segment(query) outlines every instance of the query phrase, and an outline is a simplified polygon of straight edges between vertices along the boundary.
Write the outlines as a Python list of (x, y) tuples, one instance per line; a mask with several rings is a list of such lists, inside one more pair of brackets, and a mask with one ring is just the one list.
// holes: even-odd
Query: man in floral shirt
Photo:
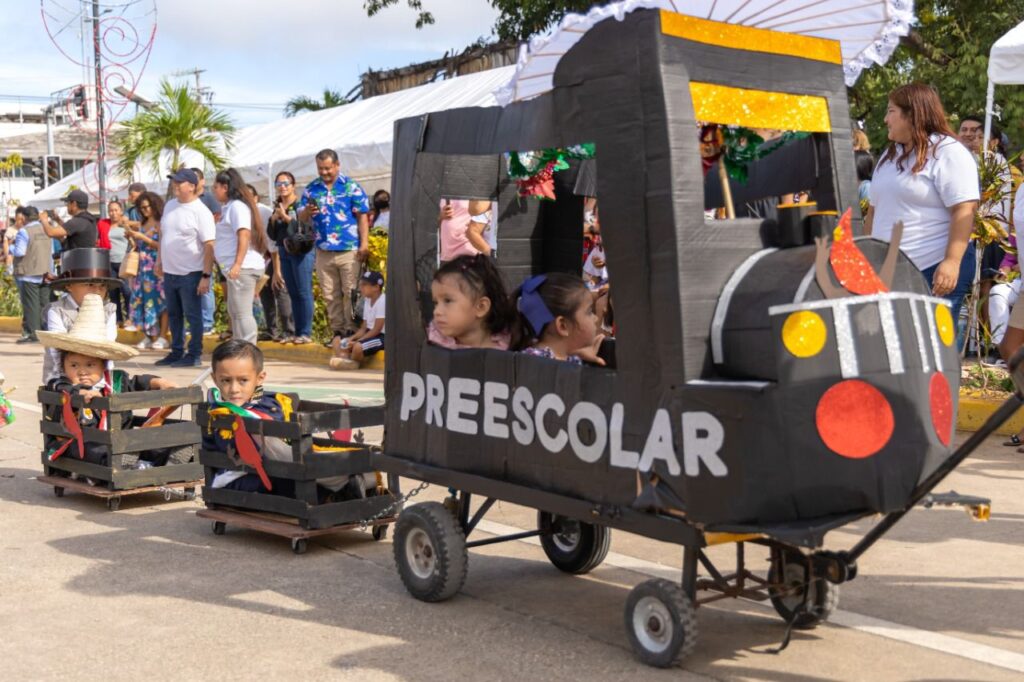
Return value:
[(368, 256), (368, 242), (370, 202), (361, 186), (340, 173), (338, 157), (333, 149), (324, 149), (315, 156), (319, 178), (308, 185), (299, 203), (299, 218), (305, 222), (311, 222), (316, 232), (316, 271), (334, 335), (344, 338), (354, 333), (352, 293), (356, 286), (362, 263)]

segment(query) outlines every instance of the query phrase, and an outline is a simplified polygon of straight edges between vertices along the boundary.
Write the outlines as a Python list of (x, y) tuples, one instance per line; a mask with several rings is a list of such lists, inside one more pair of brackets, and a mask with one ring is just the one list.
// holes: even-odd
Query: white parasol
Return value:
[(501, 105), (532, 98), (552, 90), (552, 77), (559, 59), (595, 24), (612, 17), (621, 21), (630, 12), (640, 9), (663, 9), (714, 21), (840, 41), (847, 86), (853, 85), (864, 68), (887, 61), (914, 20), (912, 0), (625, 0), (591, 9), (587, 14), (568, 14), (551, 33), (534, 38), (522, 46), (514, 77), (494, 94)]

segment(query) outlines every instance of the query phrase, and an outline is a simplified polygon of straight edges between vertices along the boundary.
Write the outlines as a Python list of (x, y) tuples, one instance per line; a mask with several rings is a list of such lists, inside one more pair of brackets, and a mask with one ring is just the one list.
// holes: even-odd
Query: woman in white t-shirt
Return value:
[(870, 208), (865, 222), (868, 234), (888, 242), (895, 222), (902, 221), (904, 226), (900, 249), (921, 270), (936, 296), (945, 296), (953, 305), (953, 318), (957, 320), (962, 302), (972, 285), (975, 269), (974, 244), (970, 241), (974, 214), (980, 197), (977, 165), (970, 151), (960, 143), (948, 125), (946, 115), (937, 93), (931, 86), (915, 83), (895, 89), (890, 95), (885, 119), (890, 143), (876, 165), (870, 188)]
[(233, 338), (256, 343), (258, 334), (257, 322), (253, 313), (253, 303), (257, 284), (264, 271), (264, 259), (263, 254), (266, 250), (266, 235), (260, 214), (253, 198), (240, 174), (233, 167), (217, 174), (214, 185), (214, 196), (224, 207), (217, 225), (214, 252), (218, 264), (226, 278), (224, 285)]

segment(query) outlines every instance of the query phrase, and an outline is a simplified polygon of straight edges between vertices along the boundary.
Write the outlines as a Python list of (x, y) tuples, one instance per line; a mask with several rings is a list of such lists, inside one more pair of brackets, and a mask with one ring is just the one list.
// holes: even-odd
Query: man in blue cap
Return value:
[[(212, 213), (198, 198), (199, 178), (192, 169), (183, 168), (168, 177), (173, 181), (176, 197), (166, 203), (161, 223), (160, 246), (156, 267), (156, 275), (163, 278), (169, 325), (172, 338), (170, 354), (154, 364), (177, 367), (199, 367), (201, 363), (203, 325), (201, 300), (211, 287), (215, 225)], [(184, 322), (188, 320), (190, 335), (187, 354), (184, 343)]]

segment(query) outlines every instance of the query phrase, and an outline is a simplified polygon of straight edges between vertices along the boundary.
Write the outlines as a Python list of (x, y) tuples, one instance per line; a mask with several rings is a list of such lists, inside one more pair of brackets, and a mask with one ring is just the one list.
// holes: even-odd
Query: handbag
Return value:
[(315, 244), (316, 240), (315, 234), (311, 226), (307, 226), (303, 222), (295, 219), (289, 227), (288, 233), (283, 242), (286, 251), (293, 256), (304, 256), (312, 250)]
[(134, 247), (134, 242), (131, 242), (132, 248), (126, 252), (121, 264), (118, 274), (120, 278), (134, 277), (138, 275), (139, 263), (139, 253)]

